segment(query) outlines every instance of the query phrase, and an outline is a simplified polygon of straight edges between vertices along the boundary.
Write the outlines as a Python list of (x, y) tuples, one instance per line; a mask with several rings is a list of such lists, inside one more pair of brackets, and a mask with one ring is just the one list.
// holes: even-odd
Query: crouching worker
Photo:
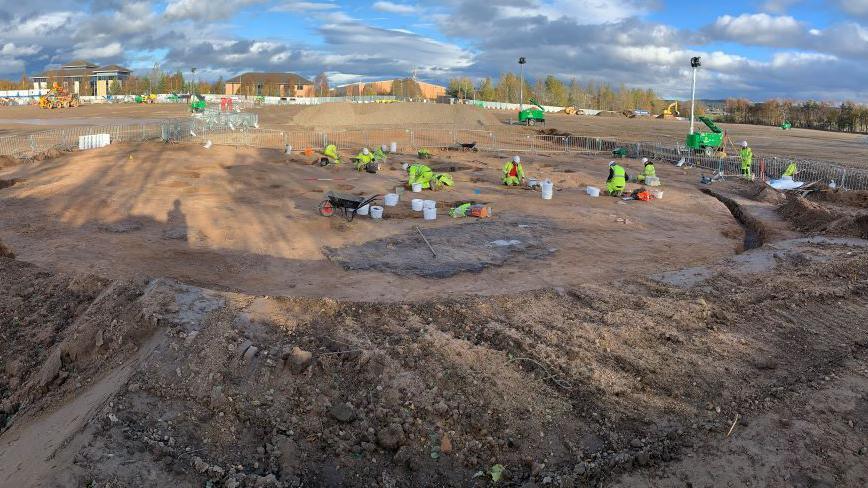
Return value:
[(405, 163), (401, 166), (408, 174), (408, 186), (411, 187), (417, 183), (421, 185), (422, 189), (426, 189), (431, 187), (431, 181), (434, 175), (430, 167), (420, 164), (412, 164)]
[(797, 166), (795, 162), (791, 162), (787, 167), (784, 172), (782, 176), (784, 177), (788, 177), (792, 178), (796, 175), (798, 171)]
[(607, 180), (607, 191), (609, 195), (618, 197), (622, 196), (626, 185), (626, 182), (629, 177), (626, 172), (625, 169), (614, 161), (609, 162), (609, 174)]
[(451, 175), (446, 173), (437, 173), (432, 176), (430, 183), (430, 188), (433, 190), (439, 190), (445, 187), (450, 187), (454, 186), (454, 181)]
[(520, 186), (525, 181), (525, 175), (522, 164), (519, 156), (514, 156), (512, 160), (506, 163), (503, 167), (503, 172), (502, 181), (505, 186)]
[(642, 172), (638, 176), (638, 182), (643, 183), (647, 177), (656, 177), (656, 170), (653, 163), (647, 158), (643, 158), (642, 163), (644, 164), (644, 168)]
[(376, 173), (378, 168), (379, 163), (374, 161), (374, 159), (368, 148), (363, 148), (362, 151), (353, 158), (355, 162), (355, 167), (357, 171), (366, 171), (370, 173)]
[(385, 151), (381, 148), (383, 147), (378, 147), (373, 151), (372, 155), (373, 161), (379, 163), (383, 163), (385, 162), (387, 157)]
[(325, 148), (323, 152), (323, 156), (320, 160), (320, 165), (325, 166), (329, 164), (334, 164), (338, 165), (341, 164), (340, 156), (337, 151), (337, 147), (333, 144), (328, 144)]

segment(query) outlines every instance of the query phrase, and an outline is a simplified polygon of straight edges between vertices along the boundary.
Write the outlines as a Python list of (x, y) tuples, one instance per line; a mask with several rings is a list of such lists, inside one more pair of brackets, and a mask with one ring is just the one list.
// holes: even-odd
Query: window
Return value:
[(296, 85), (296, 90), (302, 90), (304, 89), (304, 85), (298, 84), (300, 85)]

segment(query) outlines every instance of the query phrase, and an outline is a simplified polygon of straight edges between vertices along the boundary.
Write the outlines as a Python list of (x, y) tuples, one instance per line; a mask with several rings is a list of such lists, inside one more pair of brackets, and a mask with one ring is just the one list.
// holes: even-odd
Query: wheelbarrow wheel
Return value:
[(335, 213), (335, 208), (330, 200), (325, 200), (320, 203), (318, 207), (318, 211), (321, 216), (328, 217), (332, 217)]

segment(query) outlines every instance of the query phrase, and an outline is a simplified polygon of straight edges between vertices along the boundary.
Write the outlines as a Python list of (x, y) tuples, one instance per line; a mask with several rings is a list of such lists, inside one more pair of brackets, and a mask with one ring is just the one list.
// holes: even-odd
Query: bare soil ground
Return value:
[[(0, 192), (0, 236), (23, 260), (55, 268), (128, 279), (140, 275), (171, 277), (201, 286), (259, 294), (281, 294), (373, 300), (412, 300), (438, 293), (498, 293), (613, 279), (626, 269), (639, 274), (697, 264), (736, 251), (741, 245), (740, 230), (725, 207), (712, 197), (695, 192), (695, 175), (671, 166), (659, 168), (666, 184), (664, 200), (646, 203), (587, 197), (583, 189), (588, 185), (602, 186), (607, 172), (606, 158), (525, 156), (525, 168), (530, 176), (552, 179), (557, 190), (552, 201), (541, 200), (539, 192), (499, 186), (500, 168), (509, 155), (498, 157), (476, 153), (443, 153), (430, 165), (455, 170), (455, 189), (419, 195), (439, 202), (440, 219), (428, 223), (410, 209), (411, 194), (407, 192), (397, 208), (387, 208), (384, 221), (359, 218), (350, 225), (338, 217), (322, 218), (314, 210), (328, 190), (380, 196), (402, 185), (401, 155), (392, 157), (379, 174), (358, 173), (348, 166), (323, 168), (309, 164), (317, 157), (283, 156), (280, 151), (145, 143), (74, 152), (0, 173), (0, 179), (16, 183)], [(432, 232), (430, 242), (445, 255), (449, 250), (465, 254), (465, 261), (492, 251), (491, 241), (533, 238), (550, 257), (538, 260), (530, 250), (516, 252), (506, 267), (494, 262), (434, 283), (415, 272), (382, 273), (375, 270), (349, 271), (331, 261), (322, 251), (325, 246), (344, 254), (383, 238), (403, 239), (409, 244), (392, 249), (382, 258), (396, 263), (427, 249), (413, 226)], [(450, 219), (446, 214), (451, 203), (470, 200), (491, 204), (502, 230), (495, 238), (476, 231), (474, 219)], [(451, 237), (432, 231), (456, 228)], [(629, 161), (631, 171), (640, 167), (637, 161)]]
[(69, 109), (42, 109), (37, 106), (24, 106), (0, 107), (0, 136), (19, 135), (68, 126), (98, 126), (132, 124), (154, 122), (168, 118), (185, 117), (189, 115), (189, 106), (185, 104), (161, 104), (145, 105), (123, 104), (91, 104)]
[[(606, 157), (523, 155), (527, 174), (555, 182), (554, 200), (544, 201), (538, 192), (499, 186), (499, 170), (509, 154), (439, 153), (430, 164), (455, 176), (455, 189), (404, 195), (379, 222), (361, 216), (351, 223), (316, 215), (315, 207), (327, 189), (364, 195), (382, 194), (401, 184), (403, 155), (392, 156), (378, 175), (310, 164), (314, 158), (265, 150), (142, 143), (52, 155), (31, 162), (6, 161), (0, 169), (0, 448), (0, 486), (197, 486), (240, 487), (362, 486), (687, 486), (860, 487), (868, 484), (868, 242), (861, 233), (868, 200), (863, 193), (826, 191), (787, 197), (748, 182), (728, 181), (700, 188), (697, 170), (658, 165), (665, 198), (647, 202), (588, 197), (585, 185), (604, 186)], [(468, 199), (493, 206), (493, 219), (448, 219), (447, 207)], [(437, 199), (441, 217), (429, 223), (408, 207), (411, 196)], [(442, 254), (444, 263), (430, 257), (416, 226)], [(629, 174), (640, 168), (637, 161), (625, 160)]]
[[(757, 154), (769, 154), (789, 157), (839, 162), (853, 167), (868, 168), (868, 136), (861, 134), (851, 134), (803, 129), (782, 130), (776, 127), (735, 124), (720, 124), (736, 145), (746, 139)], [(689, 130), (689, 121), (621, 117), (571, 116), (563, 114), (547, 114), (546, 127), (580, 136), (609, 137), (625, 141), (670, 143), (677, 141), (682, 143)], [(507, 122), (514, 117), (514, 113), (501, 113), (500, 119)]]

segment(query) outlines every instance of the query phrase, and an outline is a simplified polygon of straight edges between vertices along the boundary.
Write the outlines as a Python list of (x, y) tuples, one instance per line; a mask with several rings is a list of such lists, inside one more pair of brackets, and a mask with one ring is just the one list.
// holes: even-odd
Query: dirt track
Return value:
[[(604, 184), (606, 157), (522, 155), (528, 175), (553, 179), (556, 190), (551, 202), (532, 191), (499, 186), (499, 169), (510, 154), (441, 153), (429, 164), (454, 175), (456, 188), (423, 195), (439, 201), (439, 220), (427, 223), (409, 208), (409, 194), (378, 223), (361, 216), (351, 223), (315, 215), (324, 190), (379, 195), (402, 183), (401, 156), (393, 156), (378, 175), (311, 165), (313, 158), (265, 150), (144, 143), (122, 144), (0, 167), (0, 455), (0, 486), (207, 486), (228, 487), (375, 486), (387, 487), (444, 486), (865, 486), (868, 482), (868, 239), (868, 195), (821, 189), (804, 197), (779, 194), (756, 184), (730, 180), (699, 188), (697, 170), (658, 164), (665, 198), (647, 202), (588, 197), (583, 187)], [(490, 204), (495, 216), (483, 222), (445, 216), (449, 204), (469, 200)], [(441, 257), (432, 258), (414, 227), (425, 233)], [(638, 161), (625, 160), (629, 174), (638, 169)]]

